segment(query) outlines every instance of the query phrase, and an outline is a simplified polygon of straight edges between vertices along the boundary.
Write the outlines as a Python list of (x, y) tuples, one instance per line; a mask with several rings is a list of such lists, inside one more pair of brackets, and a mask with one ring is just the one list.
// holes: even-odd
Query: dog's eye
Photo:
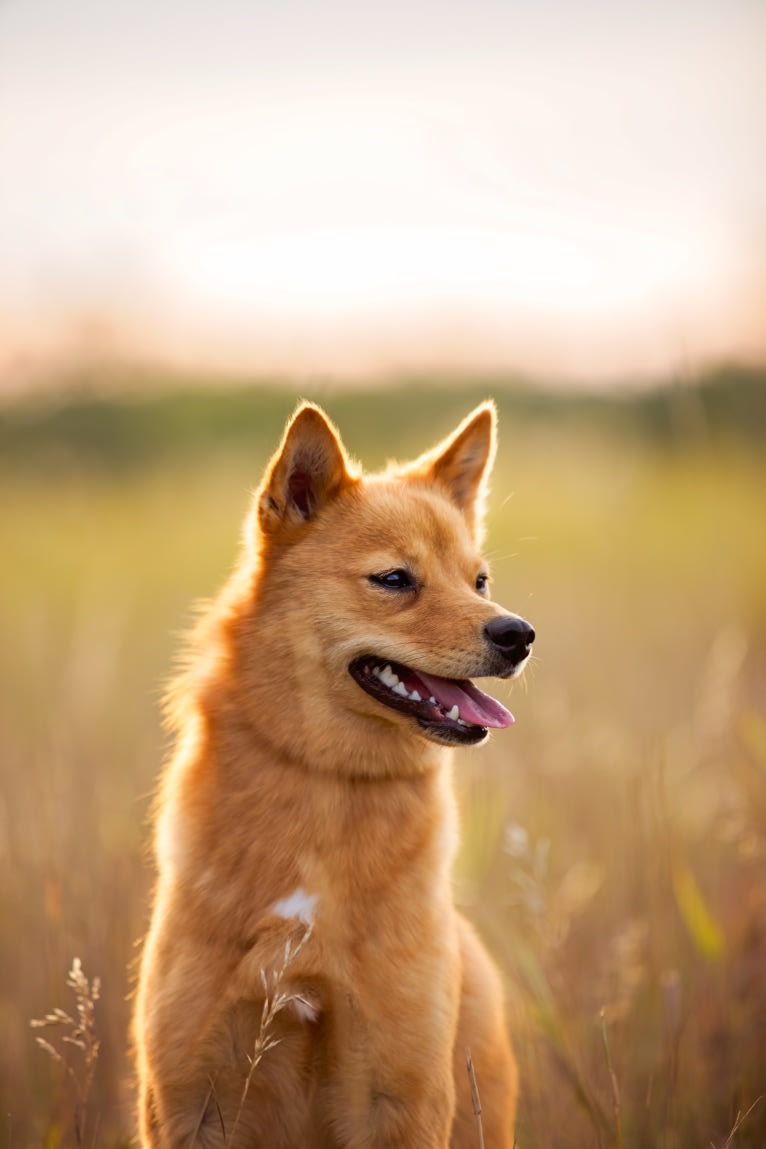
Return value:
[(489, 576), (485, 573), (481, 573), (477, 576), (475, 585), (477, 592), (484, 594), (488, 590)]
[(414, 582), (408, 571), (399, 568), (382, 573), (369, 576), (369, 580), (374, 584), (390, 590), (409, 590), (414, 588)]

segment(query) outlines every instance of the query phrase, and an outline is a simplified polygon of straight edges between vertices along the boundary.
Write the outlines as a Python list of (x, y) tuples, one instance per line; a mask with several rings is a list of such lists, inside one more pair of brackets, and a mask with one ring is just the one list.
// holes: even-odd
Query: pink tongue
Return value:
[(467, 723), (484, 727), (503, 728), (510, 726), (515, 720), (513, 716), (503, 705), (480, 690), (471, 682), (467, 680), (460, 682), (453, 680), (418, 672), (418, 677), (426, 688), (426, 692), (436, 698), (447, 712), (457, 705), (461, 719)]

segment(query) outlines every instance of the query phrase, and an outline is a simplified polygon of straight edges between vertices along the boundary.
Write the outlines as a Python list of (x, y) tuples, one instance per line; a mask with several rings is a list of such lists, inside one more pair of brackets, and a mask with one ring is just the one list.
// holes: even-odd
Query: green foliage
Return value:
[(329, 406), (357, 450), (375, 462), (383, 461), (386, 451), (404, 454), (417, 447), (417, 432), (433, 423), (437, 412), (447, 426), (488, 395), (495, 396), (504, 417), (513, 424), (570, 428), (575, 425), (600, 433), (618, 432), (643, 438), (648, 444), (679, 447), (731, 440), (761, 447), (766, 435), (766, 371), (728, 367), (694, 380), (673, 380), (660, 387), (616, 394), (549, 390), (507, 378), (441, 380), (395, 379), (376, 389), (343, 388), (319, 382), (308, 389), (261, 381), (235, 386), (223, 380), (172, 381), (167, 377), (113, 371), (106, 380), (75, 376), (49, 397), (0, 406), (0, 459), (7, 467), (54, 470), (69, 464), (116, 471), (194, 460), (202, 450), (208, 455), (236, 450), (256, 454), (273, 448), (288, 414), (299, 398), (311, 398)]
[[(418, 451), (446, 433), (477, 399), (494, 392), (501, 409), (500, 447), (488, 525), (495, 598), (532, 620), (540, 636), (526, 682), (512, 691), (517, 726), (494, 737), (490, 747), (457, 757), (465, 845), (458, 864), (457, 891), (505, 970), (522, 1076), (520, 1149), (591, 1146), (723, 1146), (737, 1121), (766, 1089), (762, 1046), (766, 1025), (766, 715), (766, 458), (754, 446), (764, 429), (763, 380), (720, 376), (698, 389), (622, 400), (558, 398), (496, 386), (397, 387), (366, 393), (311, 389), (339, 424), (350, 449), (371, 465)], [(72, 1145), (74, 1111), (57, 1066), (34, 1045), (28, 1023), (57, 1005), (73, 953), (104, 982), (97, 1018), (100, 1052), (87, 1107), (96, 1145), (117, 1145), (133, 1132), (127, 1039), (132, 965), (144, 926), (151, 875), (145, 852), (148, 808), (165, 747), (157, 704), (194, 599), (213, 594), (232, 564), (247, 500), (296, 397), (281, 389), (181, 390), (131, 400), (84, 398), (55, 406), (6, 408), (0, 415), (0, 679), (0, 914), (0, 1100), (2, 1145)], [(766, 1101), (742, 1119), (731, 1144), (753, 1149), (766, 1139)], [(688, 401), (702, 418), (677, 417)]]

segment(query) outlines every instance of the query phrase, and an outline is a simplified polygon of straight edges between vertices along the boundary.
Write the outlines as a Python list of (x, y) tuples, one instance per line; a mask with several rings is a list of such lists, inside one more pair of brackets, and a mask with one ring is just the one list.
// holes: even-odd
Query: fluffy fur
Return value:
[(471, 1149), (478, 1143), (464, 1056), (471, 1051), (481, 1095), (484, 1139), (492, 1149), (512, 1149), (517, 1085), (498, 974), (471, 927), (455, 910), (449, 878), (457, 835), (448, 744), (487, 737), (478, 724), (450, 722), (438, 706), (387, 697), (378, 677), (385, 663), (464, 683), (471, 676), (513, 676), (521, 670), (534, 636), (527, 624), (518, 650), (502, 628), (517, 619), (489, 601), (479, 551), (484, 496), (495, 445), (494, 408), (484, 403), (441, 445), (409, 465), (366, 477), (348, 460), (337, 433), (320, 410), (307, 403), (295, 414), (257, 492), (246, 524), (242, 560), (199, 628), (188, 670), (177, 683), (170, 703), (177, 745), (162, 779), (156, 817), (157, 888), (141, 966), (135, 1021), (142, 1143), (153, 1149), (186, 1149), (193, 1144), (240, 1149)]

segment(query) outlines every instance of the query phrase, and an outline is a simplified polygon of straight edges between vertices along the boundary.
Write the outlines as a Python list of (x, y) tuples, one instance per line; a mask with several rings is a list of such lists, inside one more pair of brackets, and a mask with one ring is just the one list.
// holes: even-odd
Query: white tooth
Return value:
[(460, 718), (457, 719), (458, 725), (464, 726), (468, 725)]
[(417, 702), (421, 701), (421, 697), (417, 691), (413, 690), (411, 694), (409, 695), (410, 699)]
[(451, 720), (456, 721), (459, 717), (459, 709), (456, 703), (447, 714), (446, 717)]
[(393, 672), (389, 664), (380, 672), (380, 679), (385, 685), (391, 688), (395, 687), (399, 680), (397, 675), (393, 673)]
[(429, 700), (428, 700), (430, 704), (435, 705), (437, 705), (437, 700), (434, 696), (430, 696)]
[(397, 684), (392, 688), (393, 692), (404, 697), (408, 697), (408, 693), (405, 686), (402, 682), (397, 682)]
[(378, 667), (373, 667), (372, 670), (372, 674), (376, 677), (380, 678), (381, 674), (380, 668)]

